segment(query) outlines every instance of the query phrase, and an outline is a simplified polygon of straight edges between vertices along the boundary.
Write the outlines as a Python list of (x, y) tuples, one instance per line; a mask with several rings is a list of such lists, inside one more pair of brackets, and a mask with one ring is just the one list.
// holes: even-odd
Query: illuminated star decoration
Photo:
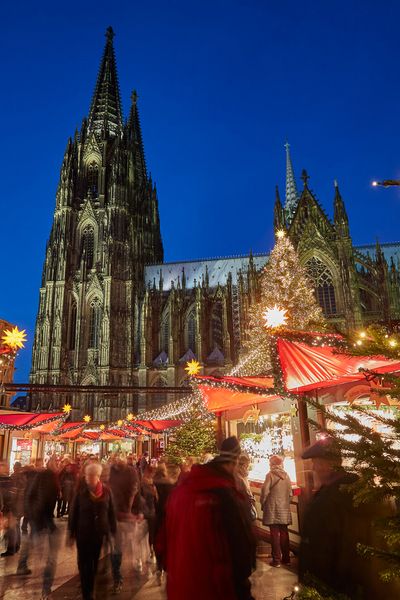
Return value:
[(104, 431), (103, 430), (105, 429), (105, 425), (103, 424), (100, 425), (100, 430)]
[(264, 313), (264, 317), (266, 326), (270, 328), (275, 328), (280, 327), (286, 324), (287, 318), (287, 310), (280, 308), (276, 305), (272, 308), (268, 308)]
[(117, 424), (120, 428), (122, 426), (123, 422), (122, 418), (121, 420), (120, 418), (117, 422)]
[(131, 413), (129, 413), (126, 418), (127, 418), (128, 421), (130, 421), (134, 420), (134, 415)]
[(19, 330), (16, 326), (10, 330), (6, 330), (3, 334), (2, 339), (3, 344), (9, 347), (13, 350), (17, 350), (23, 348), (25, 343), (27, 339), (26, 332), (25, 330)]
[(83, 418), (84, 422), (89, 423), (91, 421), (91, 417), (89, 415), (85, 415)]
[(72, 410), (72, 406), (69, 404), (65, 404), (63, 407), (63, 411), (65, 414), (69, 414)]
[(199, 373), (201, 369), (201, 366), (199, 362), (193, 359), (189, 362), (187, 362), (187, 366), (185, 367), (185, 371), (187, 372), (189, 376), (195, 375)]
[(285, 231), (281, 229), (276, 231), (276, 237), (279, 239), (283, 239), (281, 238), (285, 237)]

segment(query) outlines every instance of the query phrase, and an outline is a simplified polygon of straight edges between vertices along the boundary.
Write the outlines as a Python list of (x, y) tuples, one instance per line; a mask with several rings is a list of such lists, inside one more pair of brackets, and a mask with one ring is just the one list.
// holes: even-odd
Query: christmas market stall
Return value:
[[(327, 407), (328, 411), (350, 411), (354, 402), (367, 406), (369, 414), (364, 417), (370, 421), (376, 412), (376, 431), (385, 426), (379, 422), (380, 415), (397, 414), (398, 402), (380, 394), (378, 376), (385, 373), (396, 373), (400, 371), (400, 360), (377, 356), (351, 356), (342, 350), (343, 337), (334, 334), (282, 331), (271, 340), (272, 375), (268, 376), (218, 377), (196, 375), (195, 379), (209, 411), (216, 413), (226, 435), (238, 435), (242, 446), (252, 459), (252, 465), (249, 477), (250, 483), (257, 498), (269, 467), (268, 458), (275, 453), (284, 457), (284, 467), (291, 477), (294, 495), (293, 504), (293, 523), (291, 531), (292, 540), (296, 541), (298, 533), (297, 495), (301, 489), (311, 485), (301, 457), (301, 451), (315, 439), (315, 432), (308, 426), (309, 417), (324, 426), (322, 411), (306, 402), (307, 397)], [(328, 428), (338, 426), (327, 422)]]
[(68, 451), (72, 454), (78, 452), (102, 456), (117, 452), (140, 454), (147, 450), (151, 456), (157, 456), (163, 452), (165, 445), (165, 436), (167, 432), (181, 424), (181, 420), (136, 420), (133, 415), (129, 414), (126, 419), (120, 419), (115, 422), (107, 423), (92, 423), (90, 418), (87, 414), (82, 422), (64, 422), (60, 427), (47, 436), (46, 444), (68, 444)]
[(65, 420), (66, 416), (64, 412), (50, 413), (26, 413), (5, 411), (0, 413), (0, 434), (2, 438), (2, 454), (3, 458), (9, 459), (11, 472), (14, 464), (17, 460), (23, 465), (28, 464), (36, 458), (43, 456), (43, 435), (53, 431)]

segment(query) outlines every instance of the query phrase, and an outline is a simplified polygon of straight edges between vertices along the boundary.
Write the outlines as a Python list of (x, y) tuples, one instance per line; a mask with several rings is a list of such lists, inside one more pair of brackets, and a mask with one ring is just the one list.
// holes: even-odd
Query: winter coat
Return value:
[(167, 506), (162, 555), (167, 574), (167, 600), (234, 600), (251, 599), (248, 579), (255, 565), (255, 542), (245, 506), (245, 501), (240, 495), (235, 486), (235, 479), (219, 465), (212, 462), (205, 465), (194, 465), (185, 480), (171, 492)]
[(32, 526), (38, 531), (45, 529), (50, 529), (51, 531), (55, 529), (54, 520), (54, 510), (59, 492), (58, 482), (55, 473), (49, 469), (42, 469), (37, 471), (26, 489), (24, 501), (25, 511), (25, 515), (29, 520)]
[(107, 486), (103, 483), (103, 491), (100, 497), (94, 497), (90, 492), (86, 483), (82, 482), (74, 499), (69, 513), (68, 528), (71, 537), (76, 538), (78, 544), (90, 538), (91, 539), (101, 543), (104, 538), (116, 534), (116, 520), (111, 492)]
[(131, 514), (133, 502), (139, 487), (139, 481), (136, 469), (124, 464), (117, 463), (111, 466), (109, 477), (109, 486), (112, 493), (114, 505), (118, 520), (125, 520)]
[(24, 510), (24, 499), (25, 489), (27, 484), (27, 480), (24, 471), (14, 472), (10, 477), (12, 488), (13, 499), (12, 506), (12, 510), (13, 514), (17, 517), (22, 517)]
[(154, 484), (146, 481), (143, 477), (141, 487), (141, 494), (145, 501), (145, 508), (144, 517), (147, 519), (154, 519), (155, 517), (156, 509), (155, 509), (157, 498), (157, 490)]
[(290, 507), (290, 502), (292, 494), (292, 488), (289, 476), (282, 467), (273, 467), (267, 475), (261, 491), (261, 504), (263, 512), (263, 525), (288, 525), (292, 523)]
[(61, 496), (64, 501), (70, 502), (72, 499), (77, 481), (78, 475), (77, 469), (75, 465), (69, 464), (62, 469), (59, 475), (59, 480), (61, 491)]
[(161, 478), (154, 482), (157, 491), (156, 514), (156, 532), (160, 529), (164, 521), (165, 517), (166, 507), (168, 498), (175, 486), (168, 478)]

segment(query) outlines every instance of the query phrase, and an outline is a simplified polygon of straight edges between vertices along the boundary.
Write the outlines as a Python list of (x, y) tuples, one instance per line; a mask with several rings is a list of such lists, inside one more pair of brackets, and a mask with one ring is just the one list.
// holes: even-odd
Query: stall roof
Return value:
[(237, 391), (224, 387), (212, 387), (205, 384), (200, 384), (199, 388), (210, 412), (217, 412), (261, 404), (275, 400), (281, 397), (281, 396), (275, 394), (267, 395), (263, 395), (259, 393), (248, 391)]
[(65, 418), (65, 413), (9, 413), (7, 414), (0, 414), (0, 428), (5, 427), (9, 429), (18, 429), (22, 427), (27, 430), (30, 430), (41, 433), (45, 433), (53, 430), (57, 425), (57, 421), (60, 422)]
[(280, 338), (278, 342), (278, 352), (284, 379), (285, 388), (289, 391), (297, 393), (320, 389), (356, 381), (361, 381), (365, 379), (362, 369), (369, 370), (379, 373), (395, 372), (400, 370), (400, 361), (389, 359), (383, 356), (352, 356), (340, 353), (334, 347), (328, 346), (315, 347), (301, 342), (293, 342)]
[[(352, 356), (339, 352), (337, 348), (330, 346), (312, 346), (302, 342), (289, 341), (279, 337), (278, 342), (278, 354), (282, 371), (284, 385), (287, 391), (299, 393), (336, 386), (342, 384), (365, 380), (364, 369), (378, 373), (396, 372), (400, 370), (400, 360), (394, 360), (381, 356)], [(273, 393), (274, 383), (273, 377), (217, 377), (197, 375), (196, 379), (209, 411), (218, 412), (268, 402), (282, 397)]]

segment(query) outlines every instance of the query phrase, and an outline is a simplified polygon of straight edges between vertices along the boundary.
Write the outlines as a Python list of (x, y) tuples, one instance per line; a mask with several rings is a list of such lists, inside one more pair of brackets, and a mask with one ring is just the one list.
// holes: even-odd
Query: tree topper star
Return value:
[(72, 410), (72, 406), (69, 404), (65, 404), (63, 407), (63, 411), (65, 414), (69, 414)]
[(185, 369), (189, 376), (195, 375), (199, 373), (201, 369), (201, 366), (199, 362), (193, 359), (189, 362), (187, 362), (187, 367), (186, 365)]
[(9, 347), (14, 350), (23, 348), (27, 338), (26, 331), (24, 330), (19, 330), (16, 326), (10, 330), (5, 330), (3, 334), (2, 339), (3, 344)]
[(280, 327), (286, 324), (287, 318), (287, 310), (279, 307), (275, 304), (273, 308), (268, 308), (264, 313), (265, 324), (269, 328), (275, 328)]

